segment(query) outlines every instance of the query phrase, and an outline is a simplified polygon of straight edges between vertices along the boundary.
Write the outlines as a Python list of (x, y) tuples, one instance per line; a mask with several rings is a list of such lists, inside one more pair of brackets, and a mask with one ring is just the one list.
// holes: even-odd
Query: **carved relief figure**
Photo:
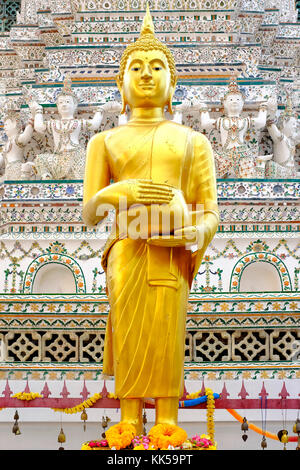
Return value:
[(245, 137), (247, 132), (252, 126), (257, 130), (261, 129), (266, 125), (267, 111), (267, 103), (260, 104), (259, 114), (255, 117), (245, 117), (241, 116), (244, 104), (244, 97), (235, 80), (232, 80), (229, 85), (229, 91), (224, 95), (223, 101), (225, 116), (214, 119), (210, 117), (206, 104), (203, 104), (200, 110), (201, 114), (201, 127), (206, 130), (217, 129), (220, 134), (222, 148), (221, 152), (215, 151), (215, 159), (217, 174), (220, 178), (252, 178), (256, 176), (256, 156), (249, 146), (245, 142)]
[(288, 99), (287, 105), (284, 111), (281, 115), (277, 123), (276, 119), (277, 103), (274, 99), (270, 108), (269, 117), (267, 121), (267, 128), (273, 142), (273, 159), (266, 162), (265, 176), (268, 178), (292, 178), (297, 176), (297, 173), (294, 160), (296, 144), (300, 141), (298, 131), (297, 120), (292, 108), (291, 100)]
[(85, 146), (80, 143), (80, 136), (86, 131), (95, 131), (99, 129), (103, 118), (104, 111), (113, 109), (114, 103), (110, 102), (103, 105), (100, 111), (97, 111), (92, 119), (77, 119), (75, 115), (77, 107), (77, 100), (75, 95), (71, 89), (71, 83), (67, 78), (64, 83), (64, 88), (58, 97), (56, 102), (59, 118), (45, 121), (43, 115), (43, 107), (34, 101), (30, 101), (29, 106), (35, 116), (34, 121), (34, 128), (38, 133), (43, 134), (47, 132), (53, 135), (54, 147), (53, 153), (49, 153), (39, 154), (34, 161), (35, 170), (39, 178), (43, 179), (83, 179), (85, 164)]
[(33, 132), (33, 118), (30, 118), (23, 132), (20, 120), (17, 111), (8, 111), (4, 118), (4, 130), (8, 140), (7, 141), (3, 148), (2, 154), (0, 154), (0, 167), (4, 167), (4, 174), (1, 179), (4, 180), (19, 180), (27, 178), (23, 171), (23, 164), (25, 163), (24, 152), (24, 147), (31, 139)]

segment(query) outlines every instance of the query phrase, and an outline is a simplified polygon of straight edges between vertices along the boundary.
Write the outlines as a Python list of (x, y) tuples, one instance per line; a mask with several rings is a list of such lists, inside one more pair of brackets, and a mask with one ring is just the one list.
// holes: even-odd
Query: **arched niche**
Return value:
[(281, 259), (276, 255), (266, 252), (254, 252), (246, 255), (239, 259), (232, 271), (230, 282), (230, 292), (255, 292), (278, 291), (291, 291), (291, 280), (287, 268)]
[(269, 263), (265, 262), (255, 262), (245, 267), (240, 278), (239, 289), (240, 292), (269, 292), (280, 291), (282, 290), (281, 281), (278, 271), (275, 266)]
[(73, 273), (69, 268), (64, 265), (60, 263), (53, 262), (42, 266), (37, 272), (32, 286), (32, 293), (37, 294), (67, 294), (76, 293), (76, 284), (75, 279)]
[[(64, 253), (49, 253), (49, 254), (38, 256), (28, 267), (24, 278), (23, 293), (54, 293), (85, 293), (85, 280), (81, 268), (75, 260)], [(53, 282), (54, 285), (47, 287), (47, 282)], [(56, 288), (57, 285), (57, 292), (55, 292)]]

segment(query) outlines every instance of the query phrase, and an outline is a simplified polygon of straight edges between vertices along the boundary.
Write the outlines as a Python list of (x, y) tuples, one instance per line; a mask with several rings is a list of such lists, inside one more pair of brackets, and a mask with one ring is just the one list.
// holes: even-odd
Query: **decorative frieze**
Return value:
[[(239, 180), (221, 179), (217, 181), (218, 198), (221, 203), (224, 201), (262, 201), (266, 200), (271, 201), (277, 200), (287, 202), (295, 201), (299, 200), (300, 194), (300, 184), (298, 179), (290, 180), (255, 180), (247, 179)], [(6, 182), (0, 187), (2, 206), (6, 208), (5, 204), (29, 201), (40, 201), (40, 203), (47, 201), (68, 202), (82, 200), (82, 181), (68, 181), (40, 181), (28, 182), (24, 181)]]

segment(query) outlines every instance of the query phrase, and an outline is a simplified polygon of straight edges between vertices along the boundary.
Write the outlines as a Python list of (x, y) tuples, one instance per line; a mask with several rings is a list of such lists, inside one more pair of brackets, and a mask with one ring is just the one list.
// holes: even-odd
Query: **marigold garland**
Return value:
[(179, 427), (179, 426), (167, 424), (157, 424), (150, 430), (148, 435), (152, 444), (153, 444), (156, 449), (168, 449), (169, 446), (176, 447), (180, 446), (187, 440), (187, 435), (186, 431)]
[(63, 409), (55, 408), (52, 410), (56, 411), (63, 412), (67, 414), (72, 414), (83, 411), (86, 408), (92, 407), (100, 398), (102, 398), (101, 394), (97, 393), (96, 393), (83, 402), (71, 408), (67, 408)]
[(12, 398), (16, 398), (21, 400), (28, 401), (34, 400), (36, 398), (42, 398), (42, 397), (39, 393), (29, 392), (19, 392), (12, 396)]
[(123, 449), (129, 446), (136, 435), (135, 427), (131, 424), (123, 422), (117, 423), (119, 424), (114, 425), (107, 430), (105, 434), (108, 444), (110, 448), (118, 450)]
[(215, 401), (212, 390), (209, 388), (205, 388), (205, 392), (207, 396), (207, 404), (206, 402), (207, 410), (207, 414), (206, 412), (207, 418), (207, 433), (210, 437), (210, 439), (214, 444), (214, 433), (215, 435), (214, 419)]

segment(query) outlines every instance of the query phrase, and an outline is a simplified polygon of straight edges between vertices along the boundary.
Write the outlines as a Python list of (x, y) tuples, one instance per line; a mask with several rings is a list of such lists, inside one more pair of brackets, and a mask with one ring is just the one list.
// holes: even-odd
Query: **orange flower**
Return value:
[(185, 430), (184, 430), (178, 426), (166, 424), (160, 424), (153, 426), (148, 435), (152, 444), (153, 444), (156, 449), (168, 449), (169, 446), (177, 447), (181, 445), (185, 442), (187, 438), (187, 434)]
[(117, 450), (123, 449), (127, 447), (131, 444), (133, 438), (135, 437), (136, 433), (135, 427), (131, 424), (123, 422), (117, 423), (119, 424), (114, 425), (106, 431), (106, 439), (110, 448), (114, 448)]

